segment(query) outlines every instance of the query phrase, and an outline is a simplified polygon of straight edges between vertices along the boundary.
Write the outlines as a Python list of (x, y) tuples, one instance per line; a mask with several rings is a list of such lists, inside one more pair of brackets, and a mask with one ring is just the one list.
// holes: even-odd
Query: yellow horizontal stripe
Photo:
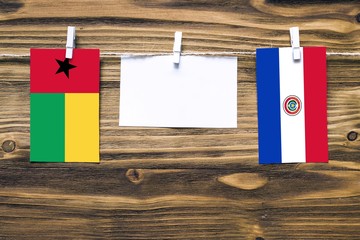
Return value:
[(99, 93), (66, 93), (65, 96), (65, 162), (99, 162)]

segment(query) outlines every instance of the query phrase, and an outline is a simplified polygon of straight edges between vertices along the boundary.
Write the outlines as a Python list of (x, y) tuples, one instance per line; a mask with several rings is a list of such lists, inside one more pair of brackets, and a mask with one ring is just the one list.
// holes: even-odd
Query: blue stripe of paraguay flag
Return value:
[(307, 47), (301, 48), (301, 60), (297, 61), (293, 60), (292, 51), (292, 47), (287, 48), (273, 48), (257, 49), (256, 54), (256, 65), (258, 112), (259, 164), (315, 162), (328, 162), (327, 114), (327, 86), (326, 63), (326, 47)]

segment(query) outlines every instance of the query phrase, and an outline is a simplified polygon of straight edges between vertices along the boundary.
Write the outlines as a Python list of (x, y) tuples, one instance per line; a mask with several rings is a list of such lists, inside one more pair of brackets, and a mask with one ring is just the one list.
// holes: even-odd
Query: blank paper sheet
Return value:
[(237, 57), (191, 56), (182, 56), (179, 65), (172, 62), (173, 56), (132, 56), (121, 57), (120, 113), (119, 120), (119, 126), (156, 127), (193, 128), (237, 128)]

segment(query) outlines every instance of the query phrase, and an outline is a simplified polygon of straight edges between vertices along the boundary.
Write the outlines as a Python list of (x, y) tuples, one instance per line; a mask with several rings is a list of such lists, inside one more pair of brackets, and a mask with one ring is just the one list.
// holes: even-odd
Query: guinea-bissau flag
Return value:
[(99, 49), (73, 49), (73, 59), (65, 59), (65, 49), (30, 49), (30, 162), (99, 162), (99, 72), (100, 64)]
[(309, 163), (324, 162), (328, 162), (327, 114), (327, 94), (326, 51), (326, 47), (308, 47), (300, 48), (301, 54), (301, 60), (293, 60), (293, 48), (273, 48), (257, 49), (256, 56), (257, 93), (258, 101), (258, 119), (259, 163), (264, 164), (289, 163), (299, 163), (304, 162)]

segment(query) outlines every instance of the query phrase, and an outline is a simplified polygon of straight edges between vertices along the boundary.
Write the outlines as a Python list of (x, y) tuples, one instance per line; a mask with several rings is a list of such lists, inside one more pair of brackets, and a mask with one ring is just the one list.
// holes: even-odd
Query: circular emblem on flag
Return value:
[(286, 113), (291, 116), (295, 116), (296, 115), (301, 111), (302, 105), (301, 101), (300, 100), (297, 96), (292, 95), (287, 97), (286, 97), (283, 103), (283, 108)]

